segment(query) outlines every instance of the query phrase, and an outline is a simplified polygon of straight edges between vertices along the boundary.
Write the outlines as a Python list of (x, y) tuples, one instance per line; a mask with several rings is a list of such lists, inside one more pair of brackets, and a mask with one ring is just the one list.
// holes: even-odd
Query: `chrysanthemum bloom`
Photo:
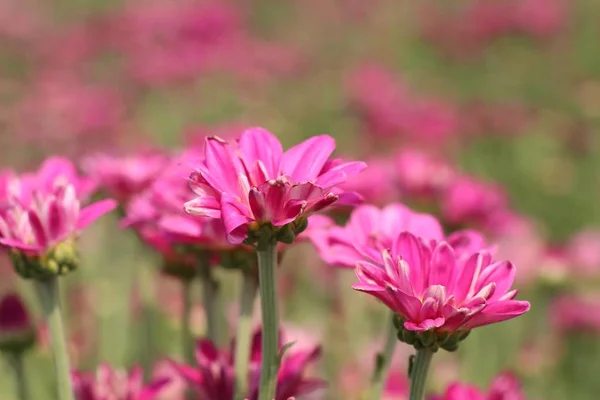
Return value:
[(444, 395), (440, 396), (430, 396), (428, 400), (525, 400), (526, 398), (522, 390), (521, 385), (517, 378), (510, 373), (503, 373), (495, 378), (487, 392), (483, 392), (477, 387), (460, 383), (454, 383), (448, 387)]
[(74, 242), (80, 232), (102, 215), (113, 210), (117, 204), (112, 200), (105, 200), (94, 203), (82, 209), (74, 186), (70, 183), (57, 181), (52, 188), (44, 188), (44, 181), (40, 181), (41, 190), (34, 190), (30, 193), (25, 192), (9, 194), (5, 206), (0, 212), (0, 244), (10, 249), (10, 253), (16, 270), (25, 278), (43, 278), (67, 273), (77, 267), (77, 258)]
[[(209, 340), (198, 340), (196, 350), (196, 360), (198, 364), (196, 367), (174, 363), (180, 374), (200, 396), (204, 400), (220, 400), (233, 398), (235, 389), (234, 362), (233, 358), (235, 341), (232, 345), (231, 351), (219, 350)], [(320, 357), (321, 352), (320, 347), (316, 346), (311, 349), (296, 351), (293, 346), (285, 352), (277, 377), (277, 391), (274, 400), (286, 400), (292, 396), (306, 395), (324, 386), (324, 382), (319, 379), (305, 377), (306, 370)], [(256, 330), (251, 341), (251, 352), (249, 362), (249, 390), (246, 397), (251, 400), (256, 400), (258, 397), (260, 366), (262, 350), (261, 345), (261, 332)]]
[(395, 313), (398, 319), (399, 338), (418, 348), (426, 348), (435, 351), (440, 347), (450, 351), (457, 350), (458, 344), (473, 328), (513, 318), (529, 311), (529, 302), (513, 300), (518, 291), (511, 289), (515, 275), (515, 268), (509, 261), (494, 261), (488, 251), (482, 251), (469, 254), (445, 241), (424, 240), (409, 232), (402, 232), (395, 239), (391, 247), (382, 252), (382, 261), (375, 260), (359, 262), (355, 271), (359, 281), (353, 288), (378, 298)]
[(591, 228), (587, 228), (574, 235), (567, 244), (566, 251), (568, 258), (576, 273), (584, 277), (597, 276), (600, 271), (600, 230)]
[(17, 294), (10, 293), (0, 297), (0, 351), (19, 354), (34, 345), (36, 333), (28, 312), (22, 300)]
[(123, 370), (115, 369), (107, 364), (102, 364), (97, 369), (95, 374), (76, 372), (72, 372), (73, 388), (76, 400), (152, 400), (159, 397), (162, 388), (168, 383), (168, 379), (159, 379), (145, 385), (143, 381), (143, 371), (138, 367), (133, 368), (130, 372)]
[(83, 167), (90, 177), (96, 181), (107, 193), (121, 203), (125, 203), (134, 195), (141, 192), (148, 187), (166, 166), (168, 161), (165, 155), (158, 152), (147, 152), (121, 157), (105, 154), (97, 154), (87, 157), (83, 162)]
[(364, 259), (365, 254), (376, 259), (381, 257), (381, 251), (392, 246), (393, 241), (402, 231), (409, 231), (419, 237), (440, 240), (444, 237), (442, 228), (437, 220), (431, 215), (418, 213), (399, 203), (394, 203), (380, 209), (372, 205), (361, 205), (353, 210), (346, 225), (342, 227), (335, 225), (332, 220), (330, 224), (326, 224), (327, 217), (315, 216), (308, 220), (312, 222), (314, 217), (316, 223), (303, 234), (314, 244), (323, 260), (331, 265), (349, 268), (354, 268), (357, 262)]
[(421, 151), (413, 149), (402, 149), (395, 157), (395, 167), (397, 183), (402, 198), (413, 199), (422, 199), (437, 198), (450, 184), (454, 180), (456, 173), (454, 169), (450, 165), (427, 154)]
[(199, 197), (185, 204), (185, 209), (189, 214), (223, 219), (228, 241), (232, 244), (282, 241), (290, 243), (306, 226), (308, 216), (333, 204), (355, 204), (359, 198), (355, 194), (338, 191), (337, 187), (345, 182), (348, 177), (362, 171), (366, 165), (361, 162), (338, 163), (328, 160), (335, 147), (335, 140), (325, 135), (313, 137), (283, 152), (280, 142), (274, 135), (261, 128), (253, 128), (244, 132), (235, 144), (216, 137), (207, 138), (204, 153), (204, 159), (190, 176), (190, 186)]
[(549, 313), (551, 318), (551, 322), (555, 330), (562, 333), (571, 332), (583, 332), (596, 333), (600, 332), (600, 298), (591, 296), (563, 295), (552, 302)]

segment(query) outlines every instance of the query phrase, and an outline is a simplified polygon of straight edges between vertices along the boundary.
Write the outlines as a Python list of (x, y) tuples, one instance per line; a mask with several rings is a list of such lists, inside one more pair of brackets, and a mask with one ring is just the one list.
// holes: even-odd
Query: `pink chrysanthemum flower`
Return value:
[(204, 159), (190, 176), (190, 186), (199, 197), (185, 204), (185, 209), (189, 214), (223, 219), (228, 241), (234, 244), (257, 241), (262, 234), (258, 230), (266, 228), (267, 234), (275, 236), (278, 240), (290, 242), (306, 225), (306, 217), (333, 204), (354, 204), (359, 200), (355, 194), (342, 192), (336, 189), (350, 176), (362, 171), (366, 166), (363, 162), (333, 163), (329, 158), (335, 147), (334, 139), (325, 135), (313, 137), (283, 152), (280, 142), (273, 134), (261, 128), (253, 128), (244, 132), (236, 143), (227, 142), (216, 137), (207, 138), (204, 153)]
[(596, 296), (568, 295), (563, 295), (552, 302), (549, 313), (552, 325), (555, 330), (562, 333), (575, 332), (586, 332), (596, 334), (600, 331), (600, 298)]
[(468, 252), (462, 245), (454, 246), (446, 241), (426, 240), (408, 232), (402, 232), (395, 239), (391, 247), (382, 252), (382, 260), (361, 261), (357, 264), (356, 273), (359, 282), (352, 288), (375, 296), (396, 313), (399, 321), (398, 326), (407, 343), (429, 347), (435, 350), (440, 346), (447, 350), (455, 350), (460, 340), (473, 328), (514, 318), (528, 311), (530, 306), (529, 302), (513, 300), (518, 291), (511, 289), (515, 275), (515, 268), (509, 261), (493, 261), (489, 251)]
[(35, 342), (36, 332), (26, 307), (20, 296), (14, 293), (8, 293), (0, 297), (0, 351), (9, 353), (13, 352), (18, 354), (33, 346)]
[[(197, 342), (196, 351), (196, 360), (198, 364), (196, 367), (173, 363), (181, 375), (200, 396), (204, 400), (220, 400), (233, 398), (235, 389), (234, 362), (233, 358), (235, 341), (230, 352), (218, 349), (208, 340), (202, 339)], [(277, 391), (275, 395), (275, 400), (286, 400), (293, 396), (306, 395), (324, 386), (324, 382), (319, 379), (305, 377), (306, 369), (320, 357), (321, 351), (319, 345), (306, 350), (295, 351), (294, 347), (286, 351), (281, 363), (277, 377)], [(258, 397), (260, 366), (262, 352), (261, 341), (262, 336), (261, 330), (255, 331), (251, 340), (251, 352), (249, 362), (249, 391), (246, 397), (251, 400), (256, 400)]]
[(428, 400), (525, 400), (526, 398), (522, 390), (521, 385), (517, 378), (510, 373), (503, 373), (495, 378), (487, 392), (483, 392), (478, 388), (473, 386), (460, 383), (455, 383), (449, 386), (443, 396), (430, 396)]
[(133, 368), (130, 372), (115, 369), (107, 364), (102, 364), (98, 368), (95, 374), (75, 372), (72, 373), (73, 386), (76, 400), (152, 400), (158, 397), (163, 387), (168, 383), (168, 379), (158, 379), (144, 386), (143, 377), (143, 372), (140, 367)]
[(111, 196), (122, 203), (126, 203), (134, 195), (141, 192), (148, 187), (167, 164), (167, 159), (165, 155), (158, 152), (145, 152), (123, 157), (119, 157), (106, 154), (98, 154), (87, 157), (83, 162), (83, 167), (90, 177), (96, 181)]

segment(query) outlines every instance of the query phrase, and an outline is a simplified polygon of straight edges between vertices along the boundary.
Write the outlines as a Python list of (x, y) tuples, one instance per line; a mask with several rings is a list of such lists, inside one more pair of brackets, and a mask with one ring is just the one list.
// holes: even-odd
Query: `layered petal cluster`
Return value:
[(87, 157), (82, 164), (84, 169), (93, 180), (111, 196), (121, 203), (127, 203), (132, 196), (141, 192), (150, 186), (154, 180), (162, 171), (166, 167), (168, 160), (166, 156), (159, 152), (148, 151), (126, 156), (117, 156), (106, 154), (97, 154)]
[[(217, 349), (209, 340), (202, 339), (197, 342), (196, 351), (197, 366), (194, 367), (176, 363), (174, 365), (181, 375), (198, 394), (202, 400), (221, 400), (233, 398), (235, 389), (234, 362), (233, 356), (236, 343), (233, 343), (230, 351)], [(317, 346), (304, 350), (288, 349), (281, 363), (277, 378), (277, 389), (274, 400), (286, 400), (293, 396), (299, 396), (309, 394), (324, 386), (324, 382), (319, 379), (305, 377), (307, 370), (321, 355), (321, 348)], [(249, 390), (246, 396), (249, 400), (256, 400), (258, 396), (261, 356), (262, 352), (261, 343), (261, 331), (255, 331), (251, 343), (251, 352), (249, 362)]]
[(356, 273), (359, 283), (353, 285), (353, 289), (370, 294), (380, 300), (397, 314), (405, 330), (417, 332), (453, 333), (460, 332), (467, 332), (473, 328), (514, 318), (528, 311), (530, 306), (528, 302), (513, 300), (518, 291), (511, 289), (515, 275), (515, 268), (509, 261), (494, 261), (489, 251), (468, 252), (469, 247), (454, 246), (447, 241), (425, 240), (409, 232), (402, 232), (395, 239), (390, 249), (382, 251), (382, 261), (363, 261), (358, 263)]
[(362, 205), (354, 208), (346, 225), (342, 227), (336, 225), (331, 221), (327, 223), (326, 217), (317, 216), (311, 217), (309, 228), (304, 234), (310, 239), (317, 249), (322, 259), (330, 265), (352, 268), (366, 256), (380, 261), (382, 250), (391, 248), (393, 242), (402, 231), (410, 231), (417, 236), (429, 239), (442, 240), (444, 236), (442, 228), (438, 221), (431, 215), (418, 213), (399, 203), (394, 203), (379, 209), (372, 205)]
[(81, 209), (75, 186), (67, 182), (58, 182), (50, 189), (35, 190), (31, 193), (25, 193), (23, 197), (9, 196), (6, 200), (5, 206), (0, 212), (0, 244), (25, 253), (29, 255), (42, 255), (51, 250), (64, 241), (76, 238), (80, 232), (98, 218), (114, 209), (117, 204), (112, 200), (102, 200)]
[(101, 364), (97, 369), (95, 374), (76, 372), (72, 373), (73, 386), (76, 400), (152, 400), (158, 398), (163, 387), (168, 383), (168, 379), (159, 379), (145, 385), (143, 381), (143, 372), (141, 368), (135, 367), (130, 371), (115, 369), (111, 366), (107, 364)]
[(521, 384), (515, 376), (510, 373), (503, 373), (495, 378), (487, 392), (482, 392), (478, 387), (460, 383), (454, 383), (449, 386), (444, 394), (440, 396), (430, 396), (428, 400), (526, 400), (524, 392), (522, 391)]
[(190, 177), (190, 185), (198, 197), (186, 203), (185, 208), (189, 214), (223, 219), (228, 241), (236, 245), (245, 241), (251, 231), (268, 224), (276, 230), (292, 223), (301, 223), (302, 219), (333, 204), (356, 204), (358, 196), (337, 189), (349, 177), (362, 171), (367, 165), (361, 162), (342, 163), (329, 159), (335, 147), (334, 138), (324, 135), (312, 137), (284, 152), (278, 139), (271, 133), (261, 128), (253, 128), (245, 131), (236, 143), (225, 141), (217, 137), (206, 138), (204, 157)]

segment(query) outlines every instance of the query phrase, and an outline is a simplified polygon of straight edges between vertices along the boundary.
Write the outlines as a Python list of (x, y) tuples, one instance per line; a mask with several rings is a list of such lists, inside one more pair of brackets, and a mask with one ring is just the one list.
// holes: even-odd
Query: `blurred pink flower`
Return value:
[(511, 289), (516, 271), (515, 267), (508, 261), (493, 261), (491, 256), (487, 251), (473, 253), (465, 260), (466, 255), (456, 251), (448, 242), (422, 239), (408, 232), (402, 232), (394, 240), (391, 249), (382, 251), (383, 262), (375, 260), (358, 262), (356, 273), (359, 282), (353, 288), (376, 297), (397, 314), (404, 322), (404, 328), (409, 331), (462, 332), (477, 327), (514, 318), (528, 311), (530, 306), (528, 302), (513, 300), (518, 291)]
[(489, 184), (467, 176), (456, 178), (443, 193), (442, 202), (442, 212), (444, 220), (454, 226), (474, 225), (479, 226), (485, 225), (487, 219), (492, 214), (504, 210), (507, 206), (507, 199), (505, 194), (499, 186)]
[(148, 151), (121, 157), (101, 153), (92, 155), (85, 158), (82, 163), (84, 169), (90, 177), (111, 196), (121, 203), (127, 203), (132, 196), (141, 192), (150, 186), (154, 180), (163, 170), (167, 166), (168, 160), (164, 154), (154, 151)]
[(364, 123), (366, 132), (381, 138), (393, 138), (406, 139), (413, 141), (432, 143), (443, 142), (456, 133), (458, 126), (458, 121), (456, 113), (453, 107), (442, 101), (429, 98), (419, 98), (412, 93), (406, 84), (402, 82), (389, 71), (377, 64), (368, 64), (357, 68), (350, 73), (348, 80), (349, 101), (351, 106), (358, 114)]
[(49, 190), (40, 189), (47, 185), (47, 181), (42, 180), (37, 182), (40, 188), (25, 196), (20, 196), (14, 193), (6, 199), (7, 205), (0, 213), (0, 243), (9, 248), (23, 252), (28, 255), (42, 256), (64, 242), (77, 237), (79, 233), (98, 218), (114, 209), (117, 204), (112, 200), (105, 200), (94, 203), (82, 209), (74, 186), (68, 182), (54, 183), (54, 187)]
[(512, 373), (503, 373), (495, 378), (487, 392), (483, 392), (477, 387), (457, 382), (448, 387), (444, 395), (440, 396), (431, 396), (428, 400), (525, 400), (526, 398), (522, 390), (520, 381)]
[(284, 152), (278, 139), (269, 132), (261, 128), (253, 128), (245, 131), (237, 143), (227, 142), (217, 137), (206, 138), (203, 162), (196, 164), (196, 170), (190, 175), (191, 187), (199, 197), (184, 204), (188, 214), (222, 219), (225, 226), (228, 241), (233, 244), (240, 244), (261, 224), (269, 223), (277, 230), (289, 224), (300, 223), (300, 219), (334, 204), (355, 204), (359, 200), (355, 194), (346, 192), (334, 193), (338, 186), (346, 182), (347, 178), (363, 170), (366, 165), (361, 162), (338, 163), (328, 160), (335, 147), (335, 142), (329, 135), (315, 136)]
[[(218, 350), (210, 341), (204, 339), (197, 341), (196, 354), (196, 360), (199, 365), (193, 367), (172, 362), (180, 374), (201, 397), (206, 400), (217, 400), (233, 398), (235, 387), (235, 381), (233, 367), (234, 341), (231, 351)], [(290, 397), (308, 394), (324, 386), (324, 382), (319, 379), (304, 377), (306, 369), (320, 357), (321, 351), (317, 345), (309, 350), (296, 351), (293, 347), (287, 351), (281, 363), (277, 378), (277, 392), (274, 400), (284, 400)], [(258, 399), (258, 388), (260, 371), (261, 349), (261, 331), (256, 331), (252, 338), (249, 371), (249, 389), (248, 398), (254, 400)]]
[(450, 165), (433, 157), (421, 151), (413, 149), (402, 149), (395, 157), (395, 171), (397, 182), (402, 198), (407, 198), (411, 199), (436, 197), (446, 189), (453, 181), (456, 173)]
[(394, 203), (380, 209), (371, 205), (362, 205), (353, 210), (347, 223), (343, 228), (332, 223), (327, 225), (321, 216), (317, 221), (323, 228), (311, 227), (314, 218), (319, 216), (311, 217), (306, 234), (317, 249), (322, 259), (330, 265), (352, 268), (367, 255), (375, 259), (380, 258), (381, 250), (391, 248), (393, 242), (401, 232), (408, 231), (419, 237), (429, 239), (442, 240), (444, 236), (442, 229), (438, 221), (431, 215), (414, 212), (402, 204)]
[(575, 234), (568, 243), (566, 247), (566, 255), (575, 272), (585, 276), (595, 276), (600, 275), (600, 230), (592, 228), (587, 228)]
[(151, 400), (157, 398), (161, 390), (168, 381), (165, 379), (160, 379), (145, 385), (143, 381), (143, 371), (138, 366), (129, 371), (115, 369), (111, 366), (107, 364), (101, 364), (97, 369), (95, 374), (76, 372), (72, 373), (73, 386), (76, 400)]
[(368, 168), (354, 178), (339, 186), (342, 190), (359, 193), (367, 204), (383, 205), (398, 199), (398, 189), (390, 182), (393, 182), (397, 173), (393, 161), (382, 157), (378, 157), (367, 161)]
[(178, 374), (176, 367), (175, 368), (170, 361), (158, 361), (154, 366), (152, 376), (155, 381), (166, 381), (165, 385), (161, 387), (160, 392), (156, 398), (158, 400), (184, 400), (186, 392), (186, 381)]
[(600, 332), (600, 298), (596, 295), (562, 295), (554, 300), (549, 309), (549, 313), (552, 325), (557, 331), (562, 333), (575, 332), (590, 332), (595, 334)]
[(519, 0), (516, 5), (513, 19), (516, 29), (533, 36), (537, 38), (543, 39), (554, 36), (562, 32), (566, 25), (569, 15), (569, 2), (564, 0)]
[(30, 347), (35, 343), (36, 331), (25, 304), (19, 295), (15, 293), (4, 293), (0, 298), (0, 351), (5, 352), (14, 352), (19, 353)]

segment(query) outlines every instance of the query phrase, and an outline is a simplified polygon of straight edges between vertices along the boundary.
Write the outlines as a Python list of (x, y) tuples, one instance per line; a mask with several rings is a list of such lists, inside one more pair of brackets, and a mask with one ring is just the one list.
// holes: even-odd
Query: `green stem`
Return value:
[(377, 356), (375, 368), (372, 380), (372, 384), (370, 394), (370, 399), (377, 400), (381, 399), (386, 380), (388, 375), (389, 369), (396, 345), (397, 341), (397, 330), (394, 324), (394, 314), (391, 313), (388, 324), (387, 336), (383, 350)]
[(44, 281), (36, 281), (36, 286), (41, 302), (42, 307), (50, 332), (53, 351), (55, 370), (58, 386), (59, 400), (74, 400), (71, 382), (69, 359), (61, 314), (58, 284), (57, 278), (51, 278)]
[(240, 299), (240, 312), (238, 320), (237, 331), (236, 335), (235, 360), (236, 391), (235, 400), (244, 400), (247, 394), (250, 348), (252, 333), (252, 318), (254, 302), (258, 287), (258, 282), (254, 273), (246, 271), (242, 272), (242, 285)]
[(411, 372), (411, 384), (409, 400), (423, 400), (424, 396), (428, 371), (434, 353), (428, 349), (420, 349), (417, 350)]
[(15, 378), (16, 399), (21, 400), (28, 400), (29, 398), (25, 376), (23, 364), (23, 353), (17, 353), (8, 355), (8, 360), (13, 370)]
[(262, 354), (260, 383), (259, 400), (273, 400), (276, 390), (276, 383), (278, 367), (278, 352), (279, 348), (278, 337), (278, 323), (276, 285), (276, 281), (277, 253), (276, 244), (269, 244), (263, 249), (257, 249), (259, 269), (259, 283), (261, 303), (262, 319)]
[(183, 310), (181, 331), (182, 335), (182, 342), (183, 360), (192, 365), (194, 361), (194, 346), (193, 336), (191, 330), (191, 316), (192, 306), (191, 285), (192, 281), (189, 279), (181, 279), (182, 287)]
[(202, 287), (202, 295), (203, 303), (206, 319), (206, 337), (218, 346), (222, 338), (220, 334), (219, 323), (219, 286), (213, 275), (208, 254), (204, 253), (200, 255), (199, 273), (198, 273)]

